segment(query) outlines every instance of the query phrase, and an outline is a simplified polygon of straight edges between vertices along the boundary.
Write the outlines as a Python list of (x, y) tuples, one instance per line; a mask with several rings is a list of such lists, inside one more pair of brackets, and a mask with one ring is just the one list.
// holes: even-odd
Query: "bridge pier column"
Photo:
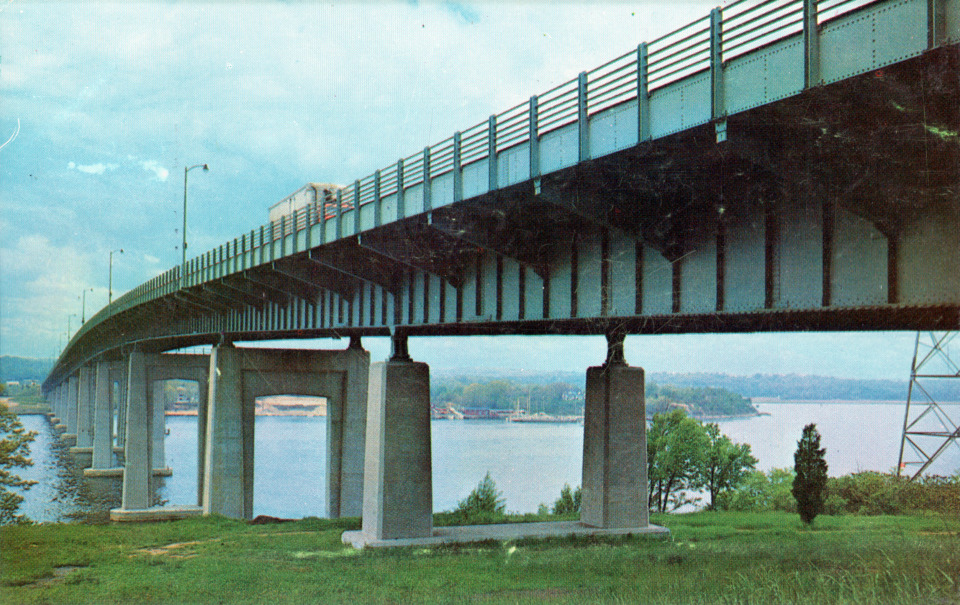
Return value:
[(406, 353), (406, 336), (395, 336), (394, 353), (389, 361), (373, 363), (370, 368), (368, 396), (362, 532), (368, 539), (381, 540), (428, 537), (432, 536), (432, 485), (429, 370), (428, 364), (412, 361)]
[(628, 366), (623, 358), (623, 334), (608, 335), (608, 359), (602, 366), (587, 368), (584, 428), (581, 523), (600, 528), (643, 528), (649, 525), (647, 500), (648, 484), (647, 480), (644, 372), (642, 368)]
[(66, 402), (67, 386), (66, 382), (61, 382), (54, 390), (54, 394), (53, 403), (55, 411), (54, 426), (55, 430), (63, 433), (66, 429)]
[(92, 461), (92, 469), (105, 469), (113, 467), (114, 458), (113, 451), (113, 436), (111, 395), (110, 362), (102, 361), (97, 363), (96, 370), (96, 376), (94, 430)]
[(113, 407), (116, 413), (116, 444), (119, 449), (125, 445), (126, 431), (127, 401), (126, 395), (128, 386), (127, 374), (128, 364), (122, 361), (115, 364), (111, 370), (110, 379), (111, 385), (116, 381), (117, 387), (115, 394), (111, 389), (111, 400), (114, 404)]
[(166, 467), (165, 458), (165, 435), (166, 427), (165, 406), (166, 402), (165, 389), (165, 385), (163, 381), (155, 381), (152, 385), (153, 415), (152, 430), (151, 465), (153, 469), (162, 469)]
[(78, 465), (82, 468), (87, 468), (91, 466), (94, 425), (94, 416), (93, 412), (95, 393), (95, 367), (91, 364), (87, 364), (80, 367), (79, 373), (77, 403), (77, 419), (76, 442), (75, 446), (70, 448), (70, 452)]
[(66, 432), (61, 436), (66, 446), (70, 446), (75, 445), (77, 440), (77, 403), (79, 380), (79, 376), (75, 374), (69, 377), (66, 383), (66, 411), (65, 415), (66, 425)]
[(242, 389), (242, 362), (239, 351), (231, 345), (220, 345), (213, 350), (210, 357), (209, 389), (205, 443), (202, 514), (219, 514), (234, 518), (252, 518), (254, 450), (253, 445), (255, 414), (254, 407), (245, 405)]
[(127, 412), (126, 435), (124, 453), (124, 468), (121, 511), (140, 510), (149, 508), (152, 503), (152, 475), (150, 465), (151, 456), (152, 404), (148, 396), (145, 355), (139, 351), (130, 352), (128, 363)]

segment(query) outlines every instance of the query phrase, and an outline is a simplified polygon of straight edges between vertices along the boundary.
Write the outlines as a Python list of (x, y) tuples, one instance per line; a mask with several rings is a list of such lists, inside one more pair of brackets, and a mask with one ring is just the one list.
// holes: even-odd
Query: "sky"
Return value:
[[(180, 263), (184, 167), (207, 162), (210, 171), (192, 171), (189, 178), (188, 251), (192, 257), (267, 222), (267, 208), (309, 182), (350, 183), (559, 84), (708, 13), (715, 2), (337, 2), (142, 2), (122, 3), (0, 0), (0, 355), (54, 357), (80, 322), (107, 304), (111, 250), (114, 297)], [(908, 378), (914, 339), (913, 333), (769, 334), (628, 337), (627, 360), (651, 371), (704, 371), (736, 374), (793, 373), (868, 378)], [(573, 337), (475, 338), (467, 339), (412, 339), (413, 356), (441, 367), (578, 370), (603, 361), (604, 339)], [(386, 356), (386, 339), (366, 339), (375, 360)]]

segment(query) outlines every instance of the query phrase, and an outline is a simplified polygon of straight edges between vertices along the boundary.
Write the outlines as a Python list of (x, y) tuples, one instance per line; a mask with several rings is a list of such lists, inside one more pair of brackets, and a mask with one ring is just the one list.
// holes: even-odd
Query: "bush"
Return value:
[(775, 511), (796, 512), (795, 502), (790, 491), (794, 476), (793, 469), (773, 469), (768, 473), (756, 471), (749, 473), (743, 482), (735, 489), (724, 492), (718, 497), (717, 509), (743, 512), (764, 512)]
[(554, 515), (559, 515), (571, 513), (579, 513), (581, 509), (582, 492), (579, 486), (573, 491), (568, 484), (564, 484), (559, 499), (555, 501), (552, 511)]
[(498, 491), (495, 484), (488, 471), (485, 476), (466, 498), (458, 503), (458, 507), (453, 513), (454, 521), (461, 524), (477, 524), (497, 522), (504, 518), (505, 508), (505, 501), (502, 497), (502, 492)]
[(921, 477), (914, 481), (891, 474), (867, 471), (830, 479), (828, 483), (828, 498), (838, 498), (842, 503), (843, 512), (866, 515), (897, 514), (906, 514), (926, 511), (944, 514), (957, 514), (960, 509), (960, 477), (928, 476)]

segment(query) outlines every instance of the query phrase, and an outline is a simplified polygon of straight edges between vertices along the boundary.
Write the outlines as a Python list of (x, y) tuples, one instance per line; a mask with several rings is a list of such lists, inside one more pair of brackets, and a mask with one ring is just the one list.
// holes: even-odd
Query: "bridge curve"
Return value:
[(960, 252), (958, 210), (958, 47), (960, 16), (957, 0), (737, 2), (540, 95), (335, 192), (308, 185), (285, 200), (296, 210), (138, 286), (95, 315), (72, 338), (49, 377), (54, 382), (91, 360), (132, 343), (156, 351), (220, 341), (377, 334), (399, 329), (411, 334), (685, 332), (827, 329), (866, 330), (956, 327), (960, 313)]

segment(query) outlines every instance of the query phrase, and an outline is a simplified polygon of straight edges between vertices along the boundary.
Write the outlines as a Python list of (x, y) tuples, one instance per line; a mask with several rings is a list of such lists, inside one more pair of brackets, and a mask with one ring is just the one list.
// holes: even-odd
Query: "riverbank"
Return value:
[(812, 529), (804, 528), (795, 514), (696, 513), (684, 515), (655, 515), (651, 522), (671, 528), (671, 540), (571, 538), (382, 551), (357, 551), (340, 543), (341, 531), (358, 528), (358, 520), (307, 520), (269, 525), (254, 525), (217, 517), (163, 523), (124, 525), (42, 525), (0, 528), (0, 601), (8, 603), (70, 602), (256, 603), (485, 602), (559, 602), (728, 603), (739, 602), (888, 603), (957, 602), (957, 561), (960, 557), (960, 520), (937, 517), (818, 517)]

